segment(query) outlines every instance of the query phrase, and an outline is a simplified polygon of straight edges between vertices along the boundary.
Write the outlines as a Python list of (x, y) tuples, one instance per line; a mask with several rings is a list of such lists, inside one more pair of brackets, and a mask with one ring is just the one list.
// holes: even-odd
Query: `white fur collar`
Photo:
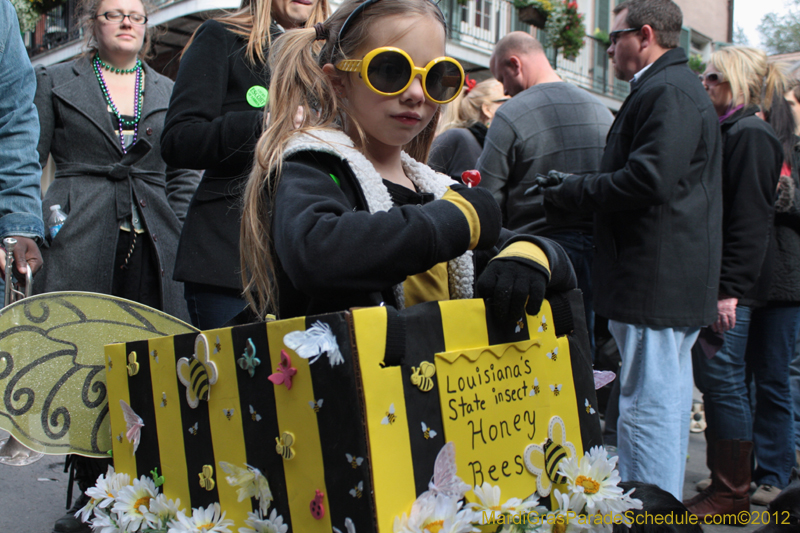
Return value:
[[(302, 151), (311, 151), (327, 153), (338, 157), (348, 163), (359, 183), (366, 199), (370, 213), (381, 211), (387, 211), (393, 206), (390, 195), (380, 175), (369, 160), (355, 147), (350, 137), (340, 130), (321, 129), (295, 135), (290, 139), (284, 152), (284, 158)], [(402, 151), (401, 158), (403, 167), (407, 176), (420, 191), (433, 194), (439, 200), (455, 181), (444, 175), (436, 172), (426, 165), (420, 163)], [(448, 262), (448, 274), (450, 295), (453, 299), (473, 298), (474, 269), (471, 250), (462, 255)], [(404, 296), (402, 283), (394, 287), (398, 308), (404, 308)]]

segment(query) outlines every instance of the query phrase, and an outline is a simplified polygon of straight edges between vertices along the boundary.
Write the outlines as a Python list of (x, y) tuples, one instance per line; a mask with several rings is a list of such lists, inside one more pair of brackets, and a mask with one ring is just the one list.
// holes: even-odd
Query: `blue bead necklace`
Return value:
[(97, 54), (92, 64), (96, 76), (107, 103), (118, 120), (119, 128), (119, 135), (121, 146), (123, 153), (127, 153), (124, 139), (123, 130), (125, 126), (134, 128), (134, 132), (131, 145), (135, 144), (138, 137), (138, 126), (141, 115), (142, 99), (142, 88), (141, 84), (142, 70), (141, 61), (137, 59), (136, 66), (123, 73), (136, 73), (135, 86), (134, 119), (130, 120), (124, 119), (112, 99), (105, 80), (103, 76), (101, 67), (106, 66)]

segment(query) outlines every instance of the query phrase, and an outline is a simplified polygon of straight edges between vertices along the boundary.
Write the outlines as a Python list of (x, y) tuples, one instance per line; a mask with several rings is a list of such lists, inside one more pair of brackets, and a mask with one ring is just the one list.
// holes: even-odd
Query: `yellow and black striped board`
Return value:
[[(258, 508), (255, 500), (239, 502), (235, 490), (227, 482), (219, 461), (258, 468), (267, 478), (274, 498), (271, 504), (293, 532), (330, 533), (333, 527), (346, 532), (345, 521), (351, 519), (358, 533), (390, 533), (394, 517), (409, 512), (414, 499), (429, 487), (437, 454), (446, 441), (461, 438), (448, 429), (442, 398), (442, 354), (498, 346), (528, 347), (537, 339), (538, 316), (513, 325), (495, 323), (480, 300), (420, 304), (401, 312), (383, 306), (202, 332), (209, 344), (208, 361), (216, 366), (217, 381), (210, 386), (210, 398), (192, 409), (176, 369), (179, 358), (194, 358), (196, 333), (107, 346), (109, 402), (114, 460), (117, 470), (135, 476), (151, 476), (156, 467), (164, 479), (163, 492), (187, 509), (219, 502), (236, 529), (243, 526), (248, 512)], [(580, 294), (551, 299), (553, 327), (563, 351), (558, 355), (569, 382), (564, 384), (564, 393), (543, 412), (573, 413), (564, 417), (569, 438), (581, 449), (600, 443), (599, 420), (583, 409), (584, 397), (596, 404)], [(319, 321), (328, 325), (345, 361), (332, 367), (326, 354), (312, 364), (284, 345), (285, 334), (310, 328)], [(126, 427), (119, 400), (126, 401), (144, 422), (137, 453), (125, 437)], [(295, 371), (289, 387), (268, 380), (281, 364), (283, 350), (290, 358)], [(459, 474), (468, 484), (477, 480), (459, 458), (470, 443), (455, 440)], [(489, 473), (488, 464), (483, 469), (484, 480), (499, 484)], [(260, 365), (248, 367), (246, 356), (259, 358)], [(432, 374), (426, 362), (437, 366), (436, 374)], [(538, 429), (533, 442), (543, 439)]]

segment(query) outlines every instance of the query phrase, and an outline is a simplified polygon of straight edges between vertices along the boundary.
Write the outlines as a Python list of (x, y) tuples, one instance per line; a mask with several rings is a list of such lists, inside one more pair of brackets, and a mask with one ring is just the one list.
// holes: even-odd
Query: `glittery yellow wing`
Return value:
[(134, 302), (101, 294), (73, 292), (59, 292), (29, 297), (0, 310), (0, 428), (7, 430), (22, 443), (33, 450), (49, 454), (76, 453), (89, 456), (104, 456), (111, 446), (106, 387), (104, 346), (108, 344), (133, 341), (198, 331), (191, 326), (162, 312)]

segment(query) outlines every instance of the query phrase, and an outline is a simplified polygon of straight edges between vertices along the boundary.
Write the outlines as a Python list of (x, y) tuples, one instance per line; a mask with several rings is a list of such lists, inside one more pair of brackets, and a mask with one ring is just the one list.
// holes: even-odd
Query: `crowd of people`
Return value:
[[(446, 21), (438, 5), (428, 0), (345, 0), (332, 15), (327, 0), (244, 0), (239, 10), (205, 21), (188, 41), (175, 83), (149, 67), (148, 7), (139, 0), (83, 0), (81, 20), (87, 53), (68, 63), (32, 69), (9, 1), (0, 0), (0, 58), (0, 237), (16, 237), (17, 274), (38, 270), (35, 291), (78, 290), (105, 293), (143, 303), (209, 329), (276, 316), (282, 319), (381, 304), (401, 309), (425, 301), (482, 297), (498, 320), (514, 321), (537, 312), (546, 293), (581, 288), (590, 332), (602, 326), (614, 337), (621, 358), (612, 418), (622, 480), (652, 483), (682, 499), (693, 385), (702, 391), (707, 415), (707, 462), (712, 479), (685, 505), (698, 516), (735, 513), (755, 503), (766, 505), (787, 485), (800, 448), (800, 360), (796, 347), (800, 318), (800, 187), (797, 156), (800, 88), (759, 50), (731, 45), (714, 51), (698, 81), (679, 42), (683, 14), (672, 0), (629, 0), (616, 5), (608, 52), (618, 79), (630, 82), (631, 92), (615, 116), (594, 95), (562, 80), (534, 36), (514, 31), (497, 42), (489, 64), (493, 78), (476, 84), (445, 51)], [(71, 461), (81, 492), (93, 484), (104, 463), (84, 458)], [(52, 156), (57, 178), (40, 200), (41, 168)], [(72, 511), (54, 525), (57, 533), (86, 531)], [(459, 183), (462, 171), (478, 168), (483, 179), (478, 188)], [(51, 208), (67, 215), (63, 225), (44, 232)]]

